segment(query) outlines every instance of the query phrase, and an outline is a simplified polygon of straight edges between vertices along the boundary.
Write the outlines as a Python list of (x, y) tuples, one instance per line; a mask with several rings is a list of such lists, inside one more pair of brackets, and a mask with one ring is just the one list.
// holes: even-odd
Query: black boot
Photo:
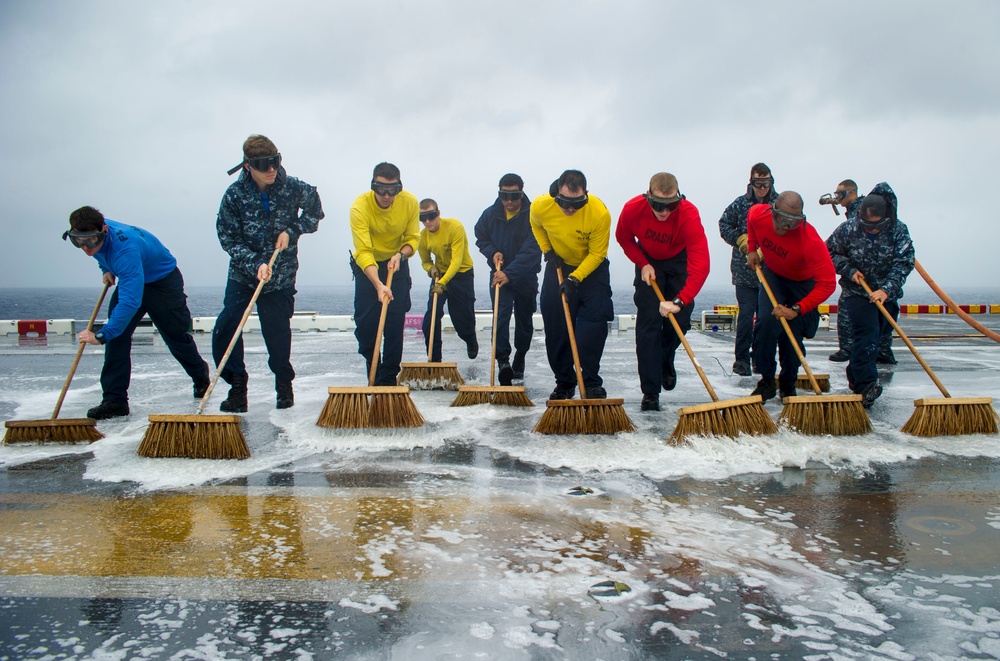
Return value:
[(516, 350), (515, 353), (511, 367), (512, 367), (512, 379), (524, 379), (525, 359), (525, 353)]
[(248, 408), (247, 395), (247, 385), (248, 377), (245, 373), (241, 375), (233, 375), (229, 381), (230, 385), (230, 389), (227, 398), (220, 405), (220, 411), (230, 413), (238, 413), (247, 412)]
[(497, 358), (498, 368), (498, 380), (501, 386), (512, 386), (513, 371), (510, 364), (506, 358)]
[(87, 417), (97, 420), (103, 420), (118, 417), (128, 416), (130, 412), (129, 407), (127, 402), (114, 401), (110, 400), (103, 400), (100, 404), (88, 410)]
[(276, 378), (275, 382), (276, 396), (276, 409), (285, 409), (294, 406), (294, 399), (292, 386), (292, 382), (281, 380)]

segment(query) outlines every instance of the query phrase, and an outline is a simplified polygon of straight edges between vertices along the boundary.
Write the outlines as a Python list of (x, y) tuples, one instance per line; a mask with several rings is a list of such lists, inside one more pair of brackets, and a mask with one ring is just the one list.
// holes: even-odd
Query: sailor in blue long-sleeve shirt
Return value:
[(201, 398), (209, 385), (208, 365), (201, 357), (190, 333), (191, 315), (186, 303), (182, 276), (175, 259), (157, 238), (146, 230), (105, 219), (99, 210), (85, 205), (70, 215), (70, 229), (63, 236), (98, 262), (105, 284), (117, 286), (110, 300), (107, 323), (96, 333), (86, 329), (78, 334), (78, 341), (96, 345), (105, 345), (105, 358), (101, 376), (103, 395), (102, 402), (87, 412), (89, 418), (104, 419), (129, 415), (128, 388), (130, 383), (132, 335), (140, 321), (147, 313), (170, 351), (191, 378), (195, 398)]

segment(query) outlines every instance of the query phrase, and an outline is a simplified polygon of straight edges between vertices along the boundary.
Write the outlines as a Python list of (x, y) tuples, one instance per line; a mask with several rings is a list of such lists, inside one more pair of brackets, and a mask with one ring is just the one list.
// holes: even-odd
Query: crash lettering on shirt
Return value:
[(764, 237), (761, 243), (761, 249), (772, 252), (779, 257), (783, 259), (788, 256), (788, 250), (766, 237)]
[(668, 233), (658, 232), (650, 228), (646, 230), (643, 239), (665, 244), (671, 244), (673, 241), (673, 232)]
[(576, 230), (578, 237), (582, 243), (589, 243), (592, 232), (584, 232), (581, 230)]

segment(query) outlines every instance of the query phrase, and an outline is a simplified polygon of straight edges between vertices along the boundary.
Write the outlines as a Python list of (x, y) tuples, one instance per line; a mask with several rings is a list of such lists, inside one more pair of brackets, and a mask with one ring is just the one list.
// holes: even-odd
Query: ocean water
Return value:
[[(63, 288), (0, 288), (0, 319), (88, 319), (100, 293), (100, 288), (67, 287)], [(296, 298), (296, 311), (309, 311), (329, 315), (353, 314), (353, 283), (341, 285), (319, 286), (300, 286)], [(224, 290), (223, 286), (187, 286), (186, 291), (192, 316), (215, 316), (221, 311)], [(960, 287), (945, 291), (959, 304), (1000, 304), (1000, 286), (986, 287)], [(704, 287), (695, 302), (695, 315), (704, 309), (711, 309), (716, 305), (736, 305), (732, 287)], [(941, 301), (923, 282), (910, 280), (903, 299), (904, 304), (937, 304)], [(615, 314), (628, 314), (634, 312), (631, 284), (618, 284), (613, 288)], [(412, 313), (421, 313), (427, 308), (422, 292), (415, 287), (412, 297), (413, 302)], [(484, 288), (477, 292), (477, 309), (485, 310), (490, 308), (489, 292)], [(106, 318), (107, 300), (98, 315), (98, 319)], [(827, 302), (836, 304), (839, 289)]]

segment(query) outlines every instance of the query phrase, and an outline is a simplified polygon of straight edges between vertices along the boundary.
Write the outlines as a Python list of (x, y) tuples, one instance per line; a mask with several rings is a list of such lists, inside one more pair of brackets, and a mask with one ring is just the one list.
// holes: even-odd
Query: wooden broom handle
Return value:
[[(430, 335), (428, 339), (427, 360), (428, 364), (432, 362), (432, 351), (434, 338), (437, 309), (438, 294), (435, 290), (432, 297), (432, 305), (430, 327)], [(435, 286), (438, 283), (439, 279), (435, 277), (434, 282)]]
[[(719, 399), (702, 368), (698, 363), (694, 354), (688, 342), (673, 313), (668, 313), (667, 316), (675, 331), (678, 337), (682, 343), (692, 363), (696, 369), (708, 393), (714, 402), (718, 402)], [(650, 280), (650, 284), (653, 288), (658, 298), (661, 302), (667, 302), (654, 278)]]
[[(379, 322), (376, 335), (371, 367), (369, 377), (369, 387), (374, 387), (378, 365), (380, 361), (380, 347), (386, 319), (388, 307), (391, 301), (388, 296), (383, 299)], [(391, 289), (393, 274), (393, 270), (389, 268), (386, 283), (386, 287)]]
[[(208, 401), (235, 346), (242, 334), (244, 327), (263, 288), (266, 283), (260, 279), (238, 326), (222, 358), (219, 363), (207, 389), (201, 400), (195, 414), (201, 414), (206, 406)], [(269, 270), (272, 267), (281, 249), (275, 248), (268, 263)]]
[[(910, 350), (919, 363), (924, 369), (946, 399), (951, 397), (951, 396), (927, 363), (918, 352), (916, 348), (881, 302), (874, 301), (875, 304)], [(858, 282), (870, 297), (873, 293), (863, 276), (859, 274)]]
[[(53, 420), (57, 418), (71, 382), (74, 376), (84, 350), (86, 343), (80, 342), (77, 352), (51, 417)], [(109, 289), (110, 285), (106, 282), (87, 324), (86, 330), (91, 330), (101, 306)]]
[[(821, 395), (822, 392), (810, 368), (786, 319), (778, 317), (787, 335), (798, 358), (808, 377), (810, 384), (816, 395)], [(774, 307), (778, 306), (776, 299), (766, 279), (759, 264), (756, 268), (757, 276), (765, 290), (769, 299)]]
[(918, 260), (914, 260), (914, 267), (930, 287), (938, 296), (949, 307), (962, 319), (972, 327), (982, 333), (987, 337), (997, 342), (1000, 342), (1000, 335), (986, 327), (974, 319), (967, 313), (960, 309), (956, 303), (944, 292), (922, 267)]
[[(572, 318), (567, 298), (564, 293), (560, 291), (568, 331), (577, 379), (581, 399), (586, 399), (586, 392), (575, 334)], [(557, 265), (556, 269), (558, 284), (561, 285), (563, 281), (562, 267)]]
[[(494, 292), (493, 317), (492, 328), (490, 374), (490, 387), (495, 387), (496, 355), (497, 341), (498, 327), (497, 329), (500, 289), (501, 285), (499, 283), (495, 285)], [(501, 272), (502, 259), (496, 264), (496, 271)]]

